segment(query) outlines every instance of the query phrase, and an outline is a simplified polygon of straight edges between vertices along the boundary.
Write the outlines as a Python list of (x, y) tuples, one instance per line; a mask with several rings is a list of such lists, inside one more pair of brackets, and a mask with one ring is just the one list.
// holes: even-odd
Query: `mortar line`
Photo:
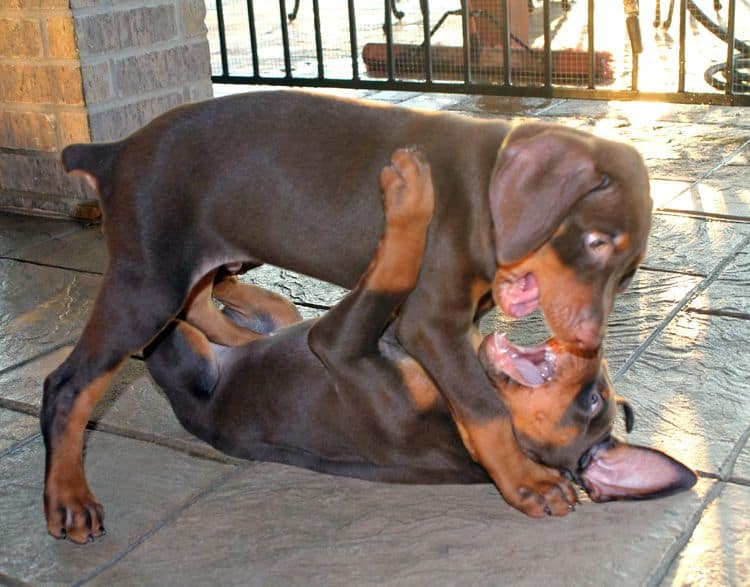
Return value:
[(717, 481), (714, 485), (707, 493), (700, 505), (689, 519), (687, 526), (668, 549), (657, 566), (653, 573), (652, 572), (644, 584), (650, 587), (659, 587), (663, 582), (675, 561), (689, 541), (707, 509), (720, 495), (727, 483), (722, 481)]
[(747, 444), (750, 437), (750, 424), (740, 437), (720, 468), (720, 473), (723, 479), (728, 479), (733, 471), (734, 467), (739, 456), (743, 449)]
[(122, 560), (157, 533), (164, 527), (172, 522), (193, 505), (218, 489), (231, 479), (237, 476), (244, 471), (244, 467), (235, 467), (233, 470), (213, 481), (210, 485), (191, 497), (173, 510), (165, 517), (158, 521), (148, 530), (114, 557), (107, 561), (99, 565), (80, 579), (72, 584), (72, 587), (80, 587), (114, 566)]
[(78, 269), (54, 264), (37, 261), (29, 260), (6, 255), (0, 255), (0, 260), (5, 260), (28, 264), (35, 266), (57, 269), (95, 276), (102, 276), (104, 273), (82, 269)]
[(750, 219), (746, 216), (737, 215), (703, 211), (685, 210), (670, 208), (661, 208), (657, 211), (660, 216), (676, 216), (686, 218), (691, 218), (706, 221), (718, 221), (741, 224), (746, 224), (750, 223)]
[(733, 318), (739, 320), (750, 320), (750, 314), (745, 312), (738, 312), (718, 309), (714, 310), (699, 308), (688, 308), (685, 312), (703, 315), (723, 317)]
[(705, 273), (689, 271), (681, 271), (674, 269), (664, 268), (647, 265), (640, 265), (638, 268), (639, 271), (646, 271), (658, 273), (663, 273), (671, 275), (685, 276), (696, 277), (703, 279), (707, 276)]
[(0, 368), (0, 376), (4, 375), (16, 369), (19, 369), (29, 364), (52, 354), (67, 346), (75, 344), (75, 339), (65, 339), (64, 341), (57, 343), (46, 350), (8, 366)]
[(248, 461), (226, 455), (211, 448), (209, 444), (202, 441), (191, 445), (191, 440), (183, 440), (161, 436), (151, 433), (123, 427), (99, 421), (91, 421), (86, 425), (86, 430), (109, 434), (123, 438), (149, 443), (176, 451), (189, 456), (223, 464), (238, 465), (246, 464)]
[[(551, 101), (553, 102), (548, 105), (533, 112), (533, 116), (544, 116), (551, 110), (552, 110), (561, 104), (565, 103), (567, 101), (564, 99), (559, 99)], [(554, 112), (552, 114), (554, 117)]]
[(750, 487), (750, 479), (748, 479), (740, 477), (730, 477), (727, 482), (729, 484), (735, 485), (739, 485), (745, 487)]
[(10, 455), (15, 452), (21, 449), (35, 441), (41, 436), (41, 432), (37, 432), (17, 442), (5, 450), (0, 452), (0, 459)]
[(5, 258), (5, 255), (11, 254), (16, 254), (47, 243), (54, 240), (62, 240), (83, 230), (83, 226), (75, 226), (66, 231), (52, 235), (45, 239), (37, 242), (28, 243), (17, 248), (12, 248), (6, 251), (0, 258)]
[(613, 381), (617, 381), (640, 357), (648, 346), (662, 333), (667, 326), (681, 310), (687, 306), (695, 297), (709, 287), (717, 278), (730, 262), (731, 263), (741, 250), (745, 248), (750, 241), (750, 235), (747, 235), (731, 252), (722, 259), (706, 277), (689, 291), (670, 311), (651, 332), (641, 345), (634, 351), (613, 377)]
[(39, 418), (40, 409), (35, 406), (35, 405), (7, 398), (0, 397), (0, 408), (7, 409), (7, 410)]

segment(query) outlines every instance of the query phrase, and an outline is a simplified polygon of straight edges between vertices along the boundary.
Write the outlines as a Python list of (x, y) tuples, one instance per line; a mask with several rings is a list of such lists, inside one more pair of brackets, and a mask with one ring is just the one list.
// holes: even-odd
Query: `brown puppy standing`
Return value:
[[(90, 320), (72, 354), (45, 382), (42, 425), (47, 449), (45, 503), (49, 533), (81, 542), (100, 531), (102, 510), (86, 484), (81, 458), (83, 430), (93, 408), (122, 361), (153, 339), (182, 308), (196, 286), (209, 284), (217, 268), (270, 262), (351, 288), (366, 268), (384, 225), (376, 179), (382, 164), (398, 146), (420, 144), (432, 166), (437, 197), (419, 284), (403, 306), (397, 326), (399, 340), (435, 379), (471, 455), (485, 468), (507, 501), (530, 515), (542, 515), (568, 481), (527, 458), (515, 443), (508, 417), (478, 362), (469, 337), (476, 312), (494, 297), (507, 313), (521, 317), (540, 305), (556, 338), (585, 352), (599, 347), (616, 290), (625, 286), (643, 255), (651, 218), (647, 174), (637, 153), (628, 147), (552, 125), (526, 124), (512, 130), (506, 123), (476, 120), (449, 114), (432, 114), (296, 92), (271, 92), (224, 98), (175, 109), (120, 143), (68, 147), (62, 157), (67, 170), (84, 174), (96, 187), (101, 197), (110, 262)], [(239, 343), (237, 328), (221, 315), (198, 324), (215, 342)]]
[[(485, 471), (469, 458), (440, 393), (420, 365), (405, 353), (389, 327), (392, 314), (416, 283), (432, 202), (429, 167), (407, 151), (399, 151), (381, 175), (386, 219), (385, 232), (366, 274), (344, 300), (319, 319), (300, 323), (292, 303), (269, 298), (265, 291), (230, 278), (220, 281), (213, 294), (230, 305), (229, 314), (242, 325), (273, 334), (233, 348), (212, 345), (202, 332), (182, 320), (174, 322), (146, 351), (147, 366), (168, 397), (177, 416), (187, 429), (226, 453), (243, 458), (281, 462), (335, 474), (401, 483), (473, 483), (490, 481)], [(689, 469), (659, 451), (625, 444), (611, 436), (617, 402), (625, 405), (629, 429), (633, 422), (630, 407), (615, 396), (598, 352), (585, 357), (571, 353), (552, 340), (536, 348), (520, 348), (509, 343), (502, 334), (490, 334), (477, 349), (483, 366), (509, 409), (514, 431), (524, 451), (536, 462), (567, 471), (582, 484), (595, 501), (653, 497), (692, 486), (696, 477)], [(578, 500), (574, 489), (566, 485), (559, 498), (544, 506), (548, 515), (566, 515)], [(307, 341), (314, 341), (318, 356), (311, 351)]]

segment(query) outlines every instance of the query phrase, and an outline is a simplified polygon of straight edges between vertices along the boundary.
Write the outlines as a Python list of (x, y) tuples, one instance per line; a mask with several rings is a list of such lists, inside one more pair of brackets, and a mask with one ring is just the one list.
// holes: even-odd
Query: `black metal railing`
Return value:
[(535, 0), (481, 0), (373, 0), (295, 0), (294, 5), (284, 0), (207, 0), (207, 19), (212, 54), (213, 82), (222, 83), (385, 89), (517, 96), (660, 101), (750, 106), (750, 41), (750, 0), (679, 0), (676, 8), (677, 42), (670, 35), (675, 0), (663, 0), (670, 3), (667, 20), (661, 21), (659, 0), (647, 0), (655, 11), (654, 22), (639, 10), (639, 0), (622, 0), (623, 11), (595, 6), (594, 0)]

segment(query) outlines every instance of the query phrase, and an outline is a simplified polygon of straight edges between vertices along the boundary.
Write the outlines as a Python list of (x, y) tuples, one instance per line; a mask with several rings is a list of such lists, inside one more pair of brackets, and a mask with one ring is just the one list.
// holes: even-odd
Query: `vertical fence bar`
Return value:
[(464, 84), (468, 86), (471, 82), (471, 27), (468, 3), (468, 0), (461, 0), (462, 36), (463, 34), (463, 57), (464, 79)]
[(727, 95), (734, 95), (735, 65), (735, 52), (736, 0), (729, 0), (727, 26), (727, 55), (725, 76), (727, 83), (725, 91)]
[(387, 72), (389, 81), (395, 81), (395, 65), (393, 41), (392, 19), (390, 7), (390, 0), (384, 0), (385, 20), (385, 27), (387, 51)]
[(253, 0), (247, 0), (248, 21), (251, 46), (253, 71), (254, 77), (260, 77), (260, 73), (258, 53), (257, 37), (257, 33), (255, 25), (255, 18)]
[(506, 87), (512, 84), (511, 76), (511, 32), (510, 9), (510, 0), (503, 0), (503, 70), (503, 82)]
[(687, 0), (680, 0), (680, 13), (679, 36), (679, 50), (678, 73), (678, 93), (685, 93), (686, 61), (686, 35), (687, 13)]
[(356, 17), (355, 13), (354, 0), (348, 0), (349, 33), (350, 37), (350, 43), (352, 66), (352, 80), (359, 80), (358, 44), (356, 30)]
[(287, 22), (287, 17), (286, 4), (285, 0), (279, 0), (280, 19), (282, 35), (284, 59), (285, 77), (289, 78), (292, 76), (291, 59), (290, 53), (289, 34)]
[(551, 88), (552, 68), (551, 34), (551, 25), (550, 0), (544, 0), (543, 7), (544, 29), (544, 83), (545, 87)]
[(595, 45), (595, 34), (594, 27), (595, 23), (594, 14), (594, 0), (588, 0), (587, 26), (588, 48), (588, 89), (595, 89), (596, 64)]
[(430, 28), (430, 21), (429, 0), (420, 0), (420, 5), (422, 14), (423, 24), (424, 48), (424, 56), (423, 54), (424, 63), (425, 79), (427, 83), (431, 83), (433, 79), (433, 73), (432, 52)]
[(316, 52), (318, 78), (322, 79), (325, 77), (324, 70), (323, 54), (321, 32), (320, 28), (321, 24), (320, 19), (319, 0), (313, 0), (313, 8), (315, 36)]
[(222, 76), (229, 76), (229, 71), (227, 49), (225, 32), (225, 28), (223, 10), (222, 0), (216, 0), (217, 21), (219, 32), (220, 55), (222, 70)]

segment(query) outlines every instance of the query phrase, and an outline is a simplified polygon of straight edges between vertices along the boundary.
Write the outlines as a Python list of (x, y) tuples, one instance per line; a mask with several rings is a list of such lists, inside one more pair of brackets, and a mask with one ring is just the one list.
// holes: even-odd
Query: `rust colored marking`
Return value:
[(98, 180), (94, 175), (84, 170), (78, 169), (72, 169), (68, 174), (68, 175), (81, 177), (85, 179), (87, 183), (91, 186), (96, 193), (99, 194)]
[(381, 293), (398, 293), (410, 290), (416, 285), (426, 241), (426, 232), (434, 207), (434, 196), (430, 169), (426, 163), (421, 163), (417, 155), (407, 150), (401, 149), (392, 154), (393, 166), (387, 166), (381, 171), (380, 181), (383, 192), (386, 222), (384, 234), (380, 241), (375, 257), (369, 268), (365, 278), (365, 286), (370, 290)]
[(623, 251), (627, 249), (631, 246), (631, 239), (630, 234), (626, 232), (623, 232), (617, 235), (616, 235), (613, 241), (615, 247), (617, 251)]
[(564, 264), (552, 246), (548, 242), (534, 253), (513, 264), (499, 267), (493, 280), (493, 294), (496, 304), (499, 304), (499, 286), (504, 281), (518, 278), (529, 273), (533, 274), (539, 286), (539, 305), (554, 336), (564, 342), (574, 343), (578, 338), (578, 329), (583, 319), (589, 319), (593, 312), (597, 315), (600, 304), (599, 297), (605, 293), (597, 290), (594, 286), (579, 279), (574, 268)]
[(542, 517), (546, 515), (564, 515), (571, 510), (569, 506), (577, 501), (575, 488), (555, 470), (535, 463), (523, 454), (518, 445), (510, 421), (504, 418), (498, 417), (488, 422), (482, 423), (465, 423), (459, 426), (462, 438), (468, 437), (473, 450), (473, 456), (486, 470), (505, 499), (509, 504), (532, 517)]
[(233, 310), (248, 318), (261, 313), (269, 317), (278, 329), (301, 321), (302, 317), (292, 302), (279, 294), (251, 284), (244, 283), (234, 276), (226, 276), (214, 284), (212, 293), (213, 297)]
[(211, 360), (213, 356), (213, 352), (208, 339), (202, 332), (188, 323), (183, 321), (178, 321), (177, 327), (184, 337), (185, 340), (192, 350), (194, 352), (207, 360)]
[[(562, 421), (569, 407), (576, 399), (583, 385), (595, 377), (599, 371), (600, 363), (599, 353), (583, 355), (571, 352), (553, 341), (552, 346), (556, 346), (555, 377), (543, 385), (536, 387), (526, 387), (511, 381), (499, 389), (510, 410), (514, 428), (519, 432), (541, 445), (548, 445), (563, 447), (570, 445), (583, 431), (579, 426)], [(605, 402), (607, 391), (603, 391)]]
[(434, 407), (441, 399), (440, 393), (432, 380), (417, 361), (410, 357), (405, 357), (397, 362), (396, 365), (400, 372), (409, 395), (413, 407), (419, 411), (426, 411)]
[(202, 278), (191, 291), (185, 306), (185, 320), (200, 330), (214, 343), (226, 346), (238, 346), (262, 338), (262, 336), (238, 325), (225, 315), (213, 304), (212, 297), (213, 283), (216, 272), (211, 272)]
[(64, 420), (61, 432), (51, 438), (51, 459), (45, 486), (45, 511), (47, 518), (48, 531), (56, 537), (60, 537), (60, 531), (64, 528), (68, 538), (77, 543), (86, 543), (90, 530), (93, 535), (100, 535), (102, 519), (91, 520), (92, 529), (88, 528), (88, 517), (101, 518), (101, 507), (87, 485), (82, 460), (84, 431), (94, 408), (104, 393), (122, 362), (113, 369), (101, 375), (80, 391), (67, 415), (57, 415)]

